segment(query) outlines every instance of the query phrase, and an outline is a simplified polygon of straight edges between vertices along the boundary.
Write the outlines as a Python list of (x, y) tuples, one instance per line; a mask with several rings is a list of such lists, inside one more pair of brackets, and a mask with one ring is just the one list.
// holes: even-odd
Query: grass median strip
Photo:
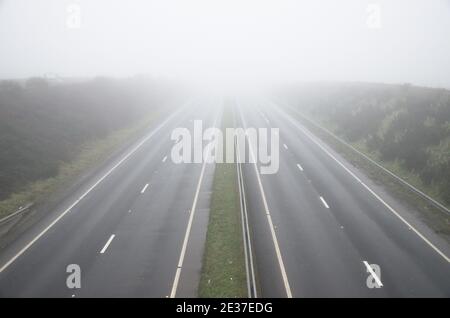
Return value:
[[(241, 219), (237, 178), (236, 164), (228, 163), (216, 163), (211, 202), (210, 211), (203, 266), (199, 289), (199, 297), (247, 297), (244, 249), (243, 244)], [(222, 128), (231, 127), (232, 123), (232, 117), (231, 110), (227, 107), (224, 112)]]

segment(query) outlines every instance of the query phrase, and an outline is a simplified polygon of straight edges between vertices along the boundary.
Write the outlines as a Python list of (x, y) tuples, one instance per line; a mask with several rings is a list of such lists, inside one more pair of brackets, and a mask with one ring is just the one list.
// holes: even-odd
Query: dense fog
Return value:
[(343, 1), (253, 0), (166, 0), (162, 1), (78, 0), (2, 0), (0, 6), (0, 78), (55, 77), (130, 76), (144, 73), (152, 76), (182, 79), (192, 84), (239, 87), (283, 81), (353, 81), (401, 83), (435, 87), (450, 87), (450, 2), (446, 0), (425, 1), (417, 0), (373, 1), (347, 0)]

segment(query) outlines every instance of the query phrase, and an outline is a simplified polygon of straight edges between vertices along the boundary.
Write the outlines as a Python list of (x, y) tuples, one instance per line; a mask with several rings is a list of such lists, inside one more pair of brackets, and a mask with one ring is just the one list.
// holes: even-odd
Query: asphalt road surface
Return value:
[[(279, 128), (280, 152), (280, 169), (276, 174), (260, 174), (260, 164), (247, 163), (242, 166), (258, 291), (259, 297), (383, 297), (450, 296), (449, 246), (396, 200), (307, 130), (304, 126), (279, 106), (267, 101), (238, 100), (235, 114), (238, 127)], [(214, 164), (174, 164), (169, 155), (174, 142), (169, 136), (175, 127), (186, 127), (192, 130), (193, 120), (201, 119), (205, 128), (219, 124), (220, 116), (219, 100), (193, 101), (150, 127), (148, 134), (105, 165), (54, 210), (0, 253), (0, 297), (196, 297), (201, 270), (214, 168)], [(68, 289), (66, 267), (76, 263), (81, 269), (81, 289)]]
[[(210, 190), (214, 166), (198, 164), (176, 164), (172, 162), (170, 154), (174, 141), (170, 138), (173, 128), (186, 127), (192, 130), (194, 120), (202, 119), (205, 126), (212, 126), (219, 115), (217, 100), (191, 103), (151, 127), (147, 136), (133, 145), (90, 179), (84, 186), (62, 203), (60, 207), (0, 254), (0, 297), (145, 297), (196, 296), (207, 224)], [(65, 283), (69, 274), (65, 271), (69, 264), (78, 264), (81, 270), (81, 289), (69, 289)], [(195, 217), (190, 217), (195, 199)], [(190, 227), (189, 235), (185, 235), (189, 223)], [(182, 252), (183, 262), (179, 267)]]
[[(279, 128), (280, 152), (280, 168), (277, 174), (260, 174), (259, 164), (248, 163), (243, 166), (249, 216), (260, 297), (414, 297), (419, 296), (450, 297), (450, 269), (448, 244), (418, 221), (400, 204), (312, 134), (282, 108), (270, 102), (239, 102), (237, 110), (240, 127), (253, 127)], [(380, 268), (371, 267), (372, 263)]]

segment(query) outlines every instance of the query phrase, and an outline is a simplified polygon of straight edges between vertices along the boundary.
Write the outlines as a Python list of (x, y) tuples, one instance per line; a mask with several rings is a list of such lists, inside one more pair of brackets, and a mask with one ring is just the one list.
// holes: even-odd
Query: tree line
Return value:
[(61, 162), (68, 162), (75, 156), (83, 143), (106, 136), (115, 130), (127, 127), (162, 105), (162, 101), (170, 95), (170, 85), (145, 78), (137, 77), (124, 80), (116, 80), (105, 78), (98, 78), (91, 80), (53, 83), (41, 78), (32, 78), (25, 81), (16, 81), (4, 80), (0, 82), (0, 200), (6, 199), (11, 194), (25, 188), (30, 182), (55, 176)]
[(290, 102), (300, 107), (309, 114), (324, 123), (338, 135), (347, 141), (359, 145), (385, 162), (394, 162), (402, 168), (419, 177), (422, 183), (434, 191), (445, 203), (450, 204), (450, 90), (418, 87), (407, 84), (399, 85), (356, 83), (323, 83), (321, 84), (306, 84), (288, 88)]

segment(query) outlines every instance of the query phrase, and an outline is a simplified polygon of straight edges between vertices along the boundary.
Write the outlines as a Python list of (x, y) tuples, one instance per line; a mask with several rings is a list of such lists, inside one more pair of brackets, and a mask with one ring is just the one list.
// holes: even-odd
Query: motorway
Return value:
[[(277, 174), (259, 174), (259, 164), (243, 164), (243, 170), (249, 218), (251, 226), (255, 268), (259, 289), (259, 296), (268, 297), (450, 297), (449, 245), (418, 221), (398, 202), (353, 167), (348, 162), (313, 135), (282, 108), (270, 102), (245, 102), (245, 108), (239, 103), (237, 112), (241, 127), (279, 128), (280, 150), (280, 168)], [(378, 264), (380, 271), (376, 271), (370, 264)]]
[[(179, 127), (192, 128), (194, 119), (201, 119), (207, 127), (212, 126), (219, 115), (218, 101), (195, 101), (150, 127), (148, 134), (107, 165), (71, 196), (62, 202), (60, 207), (0, 254), (0, 297), (196, 297), (207, 225), (210, 191), (215, 165), (189, 164), (176, 164), (171, 161), (170, 153), (174, 142), (170, 137), (173, 129)], [(69, 289), (66, 285), (68, 264), (78, 264), (81, 270), (81, 289)]]
[[(238, 127), (279, 128), (280, 148), (280, 168), (277, 174), (259, 174), (260, 163), (246, 163), (242, 165), (258, 293), (259, 297), (450, 297), (450, 247), (446, 242), (423, 224), (400, 203), (312, 134), (298, 121), (279, 106), (267, 101), (240, 99), (235, 112)], [(147, 134), (105, 165), (32, 228), (3, 250), (0, 255), (0, 297), (196, 297), (202, 262), (214, 168), (214, 164), (174, 164), (169, 155), (174, 142), (169, 137), (175, 127), (192, 127), (193, 120), (202, 119), (204, 128), (219, 124), (221, 102), (215, 99), (194, 101), (151, 126)], [(81, 267), (81, 289), (68, 289), (66, 267), (75, 263)]]

